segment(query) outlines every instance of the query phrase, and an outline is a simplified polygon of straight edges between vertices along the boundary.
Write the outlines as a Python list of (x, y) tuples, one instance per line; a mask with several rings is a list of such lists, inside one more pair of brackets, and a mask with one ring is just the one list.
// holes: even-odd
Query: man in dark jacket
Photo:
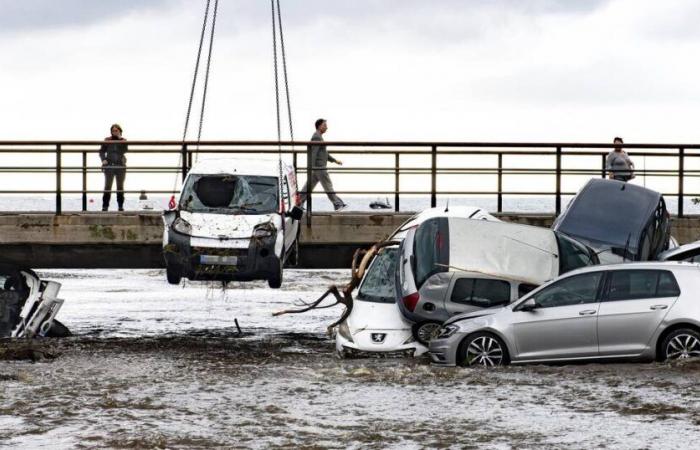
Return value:
[(110, 131), (111, 135), (105, 139), (106, 143), (102, 145), (99, 153), (105, 178), (102, 207), (102, 211), (107, 211), (110, 203), (112, 185), (115, 178), (117, 183), (117, 196), (118, 210), (123, 212), (124, 198), (124, 184), (126, 173), (126, 159), (125, 154), (128, 150), (125, 138), (122, 137), (123, 130), (119, 124), (113, 124)]
[[(342, 162), (328, 154), (325, 144), (309, 146), (312, 168), (312, 176), (301, 191), (300, 195), (301, 205), (305, 203), (307, 198), (311, 193), (316, 185), (320, 182), (329, 199), (332, 203), (336, 211), (344, 209), (348, 206), (335, 194), (333, 185), (326, 168), (329, 161), (342, 166)], [(318, 119), (315, 123), (316, 130), (310, 141), (316, 141), (323, 142), (323, 135), (327, 130), (327, 123), (325, 119)]]

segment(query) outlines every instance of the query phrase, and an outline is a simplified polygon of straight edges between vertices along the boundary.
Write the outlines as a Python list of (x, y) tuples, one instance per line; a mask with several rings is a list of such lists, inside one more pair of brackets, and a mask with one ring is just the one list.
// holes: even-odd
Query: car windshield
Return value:
[(560, 274), (585, 266), (598, 264), (599, 262), (597, 257), (591, 249), (576, 241), (560, 233), (554, 232), (557, 238), (559, 253)]
[(395, 303), (395, 282), (394, 278), (398, 256), (398, 247), (386, 247), (375, 258), (365, 275), (364, 279), (358, 293), (357, 298), (359, 300), (381, 303)]
[(229, 214), (265, 214), (277, 212), (279, 207), (278, 196), (278, 179), (274, 177), (254, 176), (244, 176), (223, 174), (211, 175), (194, 175), (189, 176), (180, 196), (180, 209), (189, 212), (195, 212)]

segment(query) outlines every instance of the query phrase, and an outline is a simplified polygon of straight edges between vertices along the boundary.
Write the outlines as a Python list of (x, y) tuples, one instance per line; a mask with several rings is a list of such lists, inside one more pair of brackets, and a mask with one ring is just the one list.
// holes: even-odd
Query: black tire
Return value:
[(169, 284), (176, 285), (180, 284), (182, 277), (182, 270), (180, 267), (167, 265), (166, 270), (166, 277)]
[(431, 339), (436, 337), (441, 326), (440, 322), (429, 321), (425, 321), (413, 325), (412, 330), (413, 336), (416, 341), (425, 346), (428, 346)]
[(466, 337), (462, 342), (457, 354), (459, 364), (466, 367), (482, 366), (483, 367), (492, 367), (508, 365), (510, 361), (507, 348), (502, 340), (495, 335), (487, 332), (476, 332)]
[(283, 272), (282, 261), (280, 261), (276, 271), (268, 280), (268, 284), (270, 288), (274, 289), (278, 289), (281, 287), (283, 278)]
[(663, 361), (679, 359), (686, 359), (692, 357), (700, 357), (700, 333), (694, 329), (686, 328), (682, 328), (671, 332), (663, 341), (660, 350), (660, 359)]
[(51, 326), (46, 334), (46, 337), (55, 338), (62, 338), (71, 336), (72, 334), (68, 328), (63, 324), (59, 321), (54, 319)]

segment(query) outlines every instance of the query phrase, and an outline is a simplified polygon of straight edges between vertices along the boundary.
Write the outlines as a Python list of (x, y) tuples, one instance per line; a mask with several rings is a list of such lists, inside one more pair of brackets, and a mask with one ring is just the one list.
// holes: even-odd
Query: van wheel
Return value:
[(282, 286), (283, 272), (282, 261), (280, 260), (277, 268), (275, 273), (268, 279), (268, 283), (269, 287), (274, 289), (278, 289)]
[(437, 336), (437, 334), (441, 327), (440, 323), (431, 321), (427, 321), (412, 325), (412, 330), (414, 338), (421, 344), (425, 346), (429, 345), (430, 340)]
[(168, 283), (173, 285), (177, 285), (181, 282), (182, 276), (182, 269), (178, 266), (171, 266), (169, 264), (166, 268), (166, 275)]

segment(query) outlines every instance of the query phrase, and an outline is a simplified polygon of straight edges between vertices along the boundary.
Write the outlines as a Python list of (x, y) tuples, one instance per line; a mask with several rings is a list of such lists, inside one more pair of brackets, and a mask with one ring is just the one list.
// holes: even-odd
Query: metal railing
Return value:
[[(496, 196), (496, 212), (502, 212), (504, 196), (554, 196), (556, 215), (562, 211), (562, 197), (574, 195), (576, 191), (563, 189), (563, 182), (574, 177), (606, 177), (605, 158), (614, 145), (589, 143), (401, 142), (329, 142), (325, 143), (334, 156), (361, 155), (364, 160), (379, 157), (392, 162), (379, 165), (332, 166), (327, 168), (329, 174), (355, 175), (363, 189), (337, 190), (336, 194), (393, 195), (394, 211), (401, 211), (401, 196), (428, 195), (432, 206), (437, 206), (438, 195)], [(0, 158), (7, 159), (7, 155), (19, 156), (42, 155), (51, 159), (51, 163), (45, 165), (0, 163), (0, 173), (21, 173), (28, 174), (53, 173), (56, 186), (52, 189), (7, 189), (5, 182), (0, 182), (0, 194), (55, 194), (55, 213), (63, 213), (62, 200), (65, 195), (81, 195), (83, 212), (88, 209), (88, 194), (101, 194), (102, 189), (88, 189), (88, 174), (102, 172), (100, 164), (89, 164), (89, 156), (98, 163), (97, 153), (103, 141), (0, 141)], [(129, 148), (128, 156), (170, 155), (180, 160), (177, 165), (136, 164), (128, 166), (128, 173), (165, 174), (179, 174), (183, 180), (198, 155), (276, 155), (281, 152), (287, 158), (291, 158), (298, 174), (306, 175), (321, 168), (311, 167), (307, 147), (318, 142), (230, 141), (183, 142), (177, 141), (127, 141)], [(700, 192), (687, 192), (686, 185), (690, 180), (700, 178), (700, 164), (690, 164), (698, 169), (687, 168), (689, 162), (700, 162), (700, 145), (658, 144), (624, 144), (625, 148), (636, 163), (648, 157), (663, 160), (671, 168), (635, 169), (635, 175), (645, 181), (674, 178), (675, 191), (660, 193), (678, 198), (678, 216), (684, 216), (684, 198), (700, 196)], [(495, 189), (438, 189), (440, 176), (463, 175), (495, 177)], [(553, 189), (503, 189), (506, 178), (525, 175), (532, 177), (554, 176)], [(429, 186), (402, 189), (402, 176), (429, 176)], [(393, 189), (376, 189), (366, 184), (370, 176), (393, 177)], [(63, 176), (69, 174), (81, 174), (81, 189), (65, 189)], [(456, 165), (456, 160), (464, 157), (489, 159), (489, 165)], [(516, 164), (507, 164), (506, 159), (526, 157), (535, 167), (520, 167)], [(166, 188), (145, 190), (147, 194), (177, 194), (179, 190)], [(575, 158), (597, 159), (597, 163), (564, 164), (564, 160)], [(306, 207), (309, 226), (313, 213), (313, 202), (310, 194)], [(78, 155), (80, 163), (65, 164), (64, 160)], [(425, 161), (419, 164), (405, 161), (417, 157)], [(125, 190), (125, 194), (141, 193), (143, 189)], [(306, 157), (305, 164), (297, 165), (300, 157)]]

